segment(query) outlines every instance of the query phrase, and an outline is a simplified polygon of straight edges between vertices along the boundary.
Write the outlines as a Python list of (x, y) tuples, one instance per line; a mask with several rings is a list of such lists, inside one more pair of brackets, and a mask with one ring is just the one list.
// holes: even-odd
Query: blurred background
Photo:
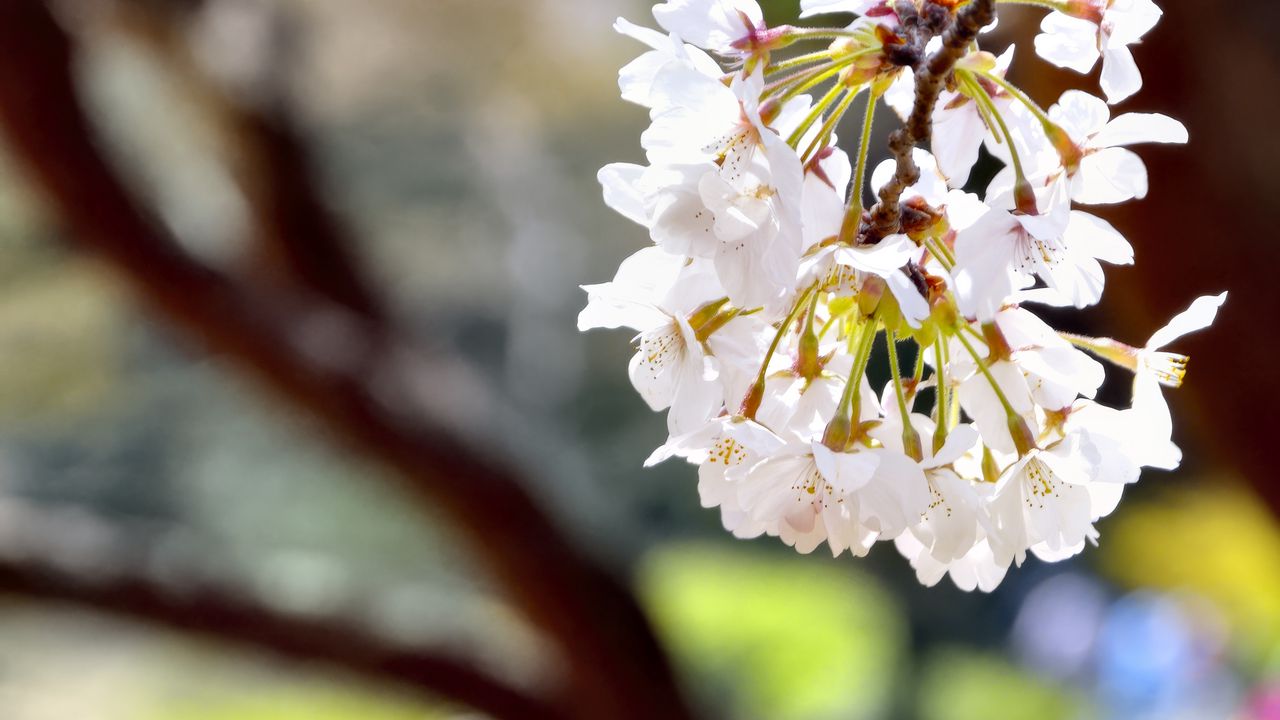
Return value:
[[(501, 401), (496, 425), (541, 501), (582, 547), (633, 583), (694, 702), (711, 716), (747, 720), (1280, 719), (1280, 484), (1276, 471), (1277, 230), (1280, 10), (1269, 0), (1239, 0), (1223, 13), (1189, 0), (1164, 0), (1165, 19), (1136, 52), (1148, 86), (1116, 111), (1164, 112), (1187, 122), (1191, 146), (1139, 148), (1151, 171), (1151, 197), (1104, 214), (1134, 242), (1137, 266), (1111, 269), (1104, 305), (1056, 323), (1138, 343), (1199, 294), (1232, 292), (1218, 325), (1175, 348), (1193, 356), (1186, 387), (1170, 396), (1187, 462), (1177, 473), (1147, 472), (1117, 513), (1101, 523), (1102, 545), (1065, 564), (1028, 563), (990, 596), (921, 586), (889, 545), (860, 560), (802, 557), (773, 540), (734, 542), (697, 502), (694, 468), (674, 463), (646, 471), (641, 464), (666, 430), (628, 385), (626, 333), (577, 333), (582, 283), (601, 282), (647, 238), (602, 205), (594, 172), (606, 162), (640, 161), (645, 112), (616, 98), (616, 70), (641, 49), (609, 29), (616, 16), (651, 25), (642, 0), (206, 0), (185, 7), (179, 37), (156, 40), (121, 0), (59, 3), (57, 16), (83, 47), (74, 69), (106, 151), (192, 254), (218, 267), (255, 264), (244, 238), (252, 216), (200, 78), (243, 103), (287, 103), (311, 154), (322, 193), (359, 240), (354, 252), (426, 348), (466, 362)], [(159, 578), (213, 582), (290, 614), (345, 617), (383, 638), (446, 645), (522, 685), (538, 683), (546, 650), (443, 520), (425, 522), (375, 466), (340, 448), (306, 416), (279, 403), (147, 312), (108, 266), (78, 251), (18, 165), (0, 148), (0, 544), (33, 555), (47, 550), (91, 576), (97, 550), (119, 547)], [(388, 685), (73, 607), (6, 594), (0, 584), (0, 718), (7, 720), (360, 720), (474, 717)], [(1067, 87), (1097, 88), (1094, 80), (1051, 69), (1030, 51), (1039, 11), (1002, 7), (1000, 31), (986, 49), (1021, 46), (1013, 77), (1046, 107)], [(794, 22), (797, 0), (767, 2), (770, 23)], [(1126, 402), (1123, 377), (1106, 399)], [(191, 63), (174, 62), (173, 41)]]

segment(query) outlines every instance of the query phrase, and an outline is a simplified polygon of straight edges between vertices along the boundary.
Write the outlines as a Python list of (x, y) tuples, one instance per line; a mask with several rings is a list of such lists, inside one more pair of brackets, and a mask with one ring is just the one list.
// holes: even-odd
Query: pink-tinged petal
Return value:
[(753, 28), (744, 25), (743, 16), (755, 27), (763, 27), (763, 13), (755, 0), (669, 0), (653, 7), (653, 16), (663, 28), (700, 47), (725, 53), (733, 52), (732, 43), (748, 36)]
[(1224, 292), (1216, 296), (1204, 296), (1196, 299), (1189, 308), (1176, 316), (1165, 326), (1152, 335), (1145, 349), (1154, 351), (1183, 336), (1208, 327), (1213, 323), (1219, 309), (1226, 301), (1228, 293)]
[(1130, 97), (1142, 88), (1142, 78), (1137, 65), (1128, 47), (1123, 46), (1107, 49), (1103, 54), (1103, 67), (1100, 79), (1100, 85), (1110, 104), (1114, 105)]

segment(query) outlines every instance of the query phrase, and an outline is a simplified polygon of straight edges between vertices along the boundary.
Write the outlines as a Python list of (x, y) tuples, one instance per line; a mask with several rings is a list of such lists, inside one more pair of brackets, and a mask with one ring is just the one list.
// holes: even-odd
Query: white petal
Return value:
[(1165, 326), (1156, 332), (1147, 342), (1146, 350), (1158, 350), (1174, 340), (1183, 336), (1210, 326), (1216, 318), (1217, 311), (1226, 301), (1228, 293), (1224, 292), (1216, 296), (1204, 296), (1196, 299), (1189, 308), (1176, 316)]
[(1106, 147), (1145, 143), (1162, 143), (1185, 144), (1189, 137), (1186, 127), (1180, 122), (1170, 117), (1156, 113), (1127, 113), (1117, 117), (1093, 137), (1090, 144), (1095, 147)]
[(1103, 100), (1081, 90), (1068, 90), (1063, 93), (1058, 101), (1048, 112), (1051, 120), (1066, 130), (1073, 140), (1081, 142), (1101, 131), (1105, 127), (1110, 116), (1110, 110)]
[(1071, 196), (1076, 202), (1084, 204), (1109, 204), (1144, 198), (1148, 190), (1148, 177), (1145, 165), (1135, 153), (1123, 147), (1112, 147), (1103, 149), (1084, 157), (1071, 183)]
[(1094, 24), (1086, 20), (1069, 17), (1058, 12), (1052, 12), (1045, 17), (1041, 25), (1042, 33), (1036, 36), (1034, 42), (1037, 53), (1044, 59), (1060, 67), (1068, 68), (1081, 73), (1087, 73), (1093, 68), (1099, 56), (1096, 39), (1098, 30)]
[(887, 284), (903, 315), (911, 326), (917, 328), (930, 316), (931, 312), (928, 302), (904, 271), (895, 271), (885, 277)]
[(835, 253), (836, 262), (845, 265), (886, 278), (906, 265), (917, 253), (918, 249), (906, 235), (891, 235), (875, 245), (838, 248)]
[(833, 486), (839, 494), (844, 495), (860, 490), (870, 481), (881, 461), (881, 456), (870, 452), (836, 453), (818, 441), (812, 443), (813, 458), (824, 479)]
[(613, 29), (617, 32), (637, 40), (655, 50), (663, 50), (671, 47), (671, 42), (669, 36), (649, 28), (637, 25), (619, 16), (615, 22)]
[(953, 463), (976, 445), (980, 439), (978, 432), (969, 424), (961, 424), (950, 431), (943, 446), (931, 460), (922, 465), (927, 468), (939, 467)]
[(1130, 50), (1124, 46), (1107, 49), (1103, 54), (1103, 68), (1100, 80), (1100, 84), (1110, 104), (1117, 104), (1137, 92), (1142, 86), (1142, 77)]
[(739, 13), (745, 14), (749, 21), (757, 27), (763, 24), (763, 13), (755, 0), (668, 0), (652, 9), (654, 17), (663, 28), (698, 46), (722, 52), (731, 52), (733, 42), (747, 36), (750, 29), (744, 25)]
[(1142, 453), (1135, 453), (1135, 459), (1144, 466), (1170, 470), (1176, 469), (1181, 464), (1182, 452), (1172, 441), (1172, 422), (1171, 415), (1160, 384), (1154, 377), (1141, 373), (1135, 376), (1131, 411), (1135, 427), (1141, 428), (1144, 442), (1141, 447)]
[(623, 163), (616, 163), (604, 166), (599, 172), (597, 178), (603, 188), (604, 200), (608, 206), (634, 222), (647, 226), (649, 219), (645, 206), (646, 202), (645, 194), (638, 185), (646, 170), (643, 166)]
[(580, 314), (578, 321), (579, 329), (630, 327), (640, 331), (646, 331), (670, 322), (670, 317), (657, 309), (679, 277), (685, 261), (682, 257), (670, 255), (656, 247), (643, 248), (623, 261), (612, 282), (582, 287), (588, 294), (588, 304)]
[(820, 14), (843, 13), (851, 13), (861, 15), (876, 7), (885, 5), (885, 0), (801, 0), (801, 10), (800, 17), (805, 18)]
[(1124, 265), (1133, 264), (1134, 254), (1132, 246), (1110, 223), (1089, 213), (1072, 210), (1070, 220), (1064, 235), (1064, 239), (1073, 251), (1080, 252), (1112, 264)]
[(1135, 43), (1157, 24), (1162, 15), (1160, 8), (1151, 0), (1116, 0), (1105, 13), (1104, 21), (1110, 24), (1110, 45), (1127, 45)]

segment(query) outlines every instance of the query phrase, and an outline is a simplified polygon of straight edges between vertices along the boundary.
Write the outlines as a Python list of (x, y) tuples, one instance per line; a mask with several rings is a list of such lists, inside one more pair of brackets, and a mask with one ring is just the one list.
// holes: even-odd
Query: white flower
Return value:
[[(1041, 426), (1034, 408), (1052, 412), (1066, 411), (1079, 396), (1093, 398), (1104, 380), (1106, 371), (1100, 364), (1062, 338), (1041, 320), (1025, 309), (1010, 307), (995, 315), (993, 324), (1009, 351), (1008, 359), (999, 358), (986, 361), (991, 379), (978, 370), (960, 343), (953, 344), (951, 370), (959, 383), (958, 399), (965, 411), (973, 420), (987, 446), (1001, 453), (1013, 453), (1017, 447), (1008, 425), (1008, 413), (992, 385), (993, 379), (1018, 417), (1031, 429)], [(989, 352), (985, 344), (975, 339), (969, 341), (980, 355)]]
[[(1027, 302), (1082, 308), (1098, 302), (1104, 289), (1104, 264), (1131, 264), (1134, 249), (1110, 224), (1072, 206), (1139, 199), (1147, 193), (1147, 168), (1127, 146), (1143, 142), (1186, 142), (1186, 128), (1161, 114), (1111, 116), (1105, 101), (1070, 90), (1045, 114), (1005, 79), (1014, 48), (997, 58), (974, 42), (947, 75), (932, 116), (932, 150), (910, 149), (921, 177), (897, 196), (904, 221), (866, 236), (852, 227), (896, 174), (896, 160), (881, 162), (863, 183), (870, 157), (858, 156), (858, 174), (833, 132), (864, 85), (905, 116), (916, 99), (911, 71), (887, 69), (900, 4), (883, 0), (801, 0), (803, 15), (848, 11), (861, 15), (850, 28), (767, 28), (756, 0), (665, 0), (653, 9), (666, 34), (619, 20), (614, 28), (648, 47), (618, 74), (622, 96), (649, 109), (650, 125), (640, 137), (649, 165), (612, 164), (598, 173), (606, 204), (646, 229), (654, 245), (623, 261), (613, 282), (590, 286), (579, 327), (632, 327), (639, 350), (630, 362), (630, 379), (653, 410), (668, 410), (668, 439), (645, 464), (678, 456), (698, 466), (698, 497), (735, 537), (773, 536), (807, 554), (825, 542), (833, 554), (865, 555), (877, 541), (892, 540), (926, 586), (948, 574), (960, 589), (991, 591), (1029, 552), (1050, 563), (1073, 556), (1100, 537), (1093, 524), (1114, 510), (1142, 467), (1173, 468), (1181, 459), (1160, 385), (1180, 385), (1187, 358), (1161, 349), (1176, 337), (1208, 325), (1227, 295), (1201, 298), (1139, 349), (1112, 340), (1059, 333), (1024, 307)], [(1141, 84), (1128, 49), (1160, 16), (1149, 0), (1064, 0), (1044, 22), (1036, 50), (1053, 61), (1085, 71), (1103, 57), (1103, 88), (1114, 103)], [(1133, 402), (1122, 410), (1096, 403), (1105, 368), (1081, 349), (1135, 371)], [(1006, 167), (989, 183), (985, 197), (962, 192), (983, 146)], [(869, 389), (883, 330), (894, 377), (880, 398)], [(913, 374), (896, 363), (898, 342), (915, 342), (923, 362)], [(773, 50), (815, 41), (825, 45), (774, 61)], [(934, 412), (914, 409), (930, 386)], [(934, 59), (943, 39), (937, 32), (923, 50)], [(727, 73), (712, 55), (731, 61)]]
[(578, 329), (630, 327), (638, 332), (638, 349), (628, 368), (633, 385), (653, 410), (671, 409), (668, 418), (669, 431), (674, 435), (686, 433), (698, 427), (720, 409), (724, 395), (716, 379), (715, 365), (689, 325), (688, 316), (703, 303), (714, 300), (719, 289), (707, 268), (696, 264), (686, 267), (684, 258), (670, 255), (655, 247), (641, 250), (623, 262), (612, 282), (582, 287), (588, 294), (588, 303), (579, 316)]
[[(743, 308), (778, 305), (794, 291), (802, 244), (801, 199), (805, 173), (797, 153), (760, 116), (759, 95), (764, 84), (760, 72), (736, 78), (731, 88), (677, 63), (661, 71), (654, 83), (665, 92), (662, 107), (642, 139), (651, 160), (669, 178), (649, 178), (651, 200), (645, 204), (654, 239), (673, 250), (713, 256), (718, 276), (733, 303)], [(799, 123), (795, 116), (807, 107), (807, 97), (785, 105), (776, 120), (781, 128)], [(709, 228), (719, 243), (707, 243)]]
[(1145, 347), (1137, 353), (1133, 392), (1132, 409), (1149, 434), (1155, 438), (1151, 459), (1143, 464), (1166, 469), (1176, 468), (1181, 460), (1181, 451), (1172, 441), (1172, 417), (1160, 386), (1178, 387), (1182, 384), (1188, 360), (1187, 356), (1162, 351), (1164, 346), (1183, 336), (1210, 326), (1215, 319), (1219, 308), (1225, 303), (1228, 294), (1224, 292), (1216, 296), (1204, 296), (1196, 299), (1189, 308), (1176, 316), (1165, 326), (1152, 335)]
[[(846, 506), (851, 494), (869, 482), (878, 464), (878, 458), (872, 453), (849, 454), (838, 463), (826, 461), (832, 452), (816, 441), (792, 443), (752, 468), (743, 484), (739, 501), (756, 521), (772, 524), (780, 538), (801, 553), (810, 553), (826, 540), (834, 557), (848, 549), (855, 555), (864, 555), (876, 539), (874, 532), (858, 524), (851, 508)], [(828, 466), (825, 474), (819, 467), (817, 458), (820, 454)]]
[(634, 24), (622, 18), (617, 18), (614, 29), (649, 46), (650, 50), (622, 68), (619, 74), (619, 88), (623, 99), (652, 109), (659, 101), (660, 95), (655, 97), (654, 89), (655, 81), (661, 70), (671, 63), (681, 63), (708, 77), (717, 78), (724, 74), (719, 65), (703, 51), (682, 41), (676, 34), (667, 35)]
[[(912, 413), (911, 422), (914, 430), (922, 439), (923, 458), (918, 464), (927, 481), (930, 501), (927, 507), (909, 528), (909, 533), (915, 536), (922, 548), (939, 562), (946, 564), (964, 557), (978, 541), (981, 532), (979, 515), (983, 512), (978, 487), (972, 480), (962, 477), (951, 465), (979, 444), (979, 433), (969, 425), (959, 425), (949, 432), (944, 446), (935, 454), (931, 449), (935, 426), (930, 418)], [(902, 436), (903, 428), (900, 414), (890, 410), (884, 424), (870, 432), (887, 448), (900, 452), (904, 451)], [(888, 407), (892, 407), (888, 390), (884, 399)]]
[(686, 435), (672, 438), (649, 457), (644, 466), (649, 467), (677, 455), (698, 466), (698, 491), (703, 508), (720, 508), (723, 527), (741, 539), (755, 537), (777, 528), (775, 523), (755, 521), (739, 503), (740, 484), (751, 467), (782, 449), (786, 442), (760, 423), (732, 416), (723, 416)]
[(949, 575), (957, 587), (967, 592), (977, 589), (983, 592), (992, 592), (997, 588), (1007, 573), (1009, 563), (998, 563), (989, 542), (984, 536), (963, 557), (948, 563), (940, 562), (931, 555), (923, 544), (911, 533), (904, 533), (895, 539), (895, 545), (901, 554), (909, 560), (912, 568), (916, 570), (918, 580), (927, 587), (934, 587), (944, 575)]
[(755, 0), (668, 0), (652, 9), (654, 17), (663, 28), (698, 46), (726, 56), (740, 55), (751, 48), (751, 41), (759, 33), (765, 30), (763, 13)]
[(1114, 203), (1143, 198), (1147, 195), (1147, 172), (1142, 160), (1124, 146), (1147, 142), (1170, 143), (1186, 143), (1188, 138), (1187, 130), (1180, 122), (1161, 114), (1126, 113), (1111, 120), (1108, 107), (1102, 100), (1080, 91), (1071, 90), (1064, 93), (1059, 100), (1048, 112), (1050, 118), (1069, 135), (1081, 154), (1078, 168), (1069, 168), (1072, 200), (1087, 204)]
[(1083, 73), (1090, 72), (1100, 56), (1102, 60), (1101, 87), (1112, 105), (1129, 97), (1142, 87), (1142, 78), (1128, 46), (1137, 43), (1158, 22), (1163, 12), (1150, 0), (1086, 0), (1084, 17), (1075, 17), (1056, 11), (1046, 16), (1041, 25), (1042, 33), (1035, 38), (1035, 47), (1040, 56), (1053, 64)]
[(1098, 478), (1102, 461), (1087, 432), (1081, 431), (1062, 439), (1045, 450), (1034, 449), (1004, 471), (987, 506), (995, 529), (989, 537), (997, 564), (1006, 565), (1013, 562), (1021, 565), (1027, 550), (1037, 546), (1054, 559), (1062, 559), (1078, 552), (1093, 532), (1093, 502), (1087, 486)]
[(989, 319), (1005, 303), (1014, 298), (1015, 291), (1029, 287), (1034, 276), (1044, 281), (1046, 288), (1019, 296), (1040, 302), (1084, 308), (1100, 301), (1104, 285), (1104, 273), (1099, 259), (1114, 264), (1132, 264), (1133, 250), (1128, 241), (1106, 221), (1081, 211), (1071, 210), (1066, 202), (1056, 200), (1047, 214), (1031, 215), (994, 208), (958, 235), (956, 243), (955, 287), (962, 312), (980, 320)]
[(702, 178), (718, 170), (712, 162), (692, 165), (664, 165), (649, 167), (623, 163), (607, 165), (597, 174), (607, 205), (629, 219), (648, 228), (652, 240), (669, 254), (713, 258), (720, 246), (719, 238), (714, 234), (715, 215), (702, 199), (700, 185)]

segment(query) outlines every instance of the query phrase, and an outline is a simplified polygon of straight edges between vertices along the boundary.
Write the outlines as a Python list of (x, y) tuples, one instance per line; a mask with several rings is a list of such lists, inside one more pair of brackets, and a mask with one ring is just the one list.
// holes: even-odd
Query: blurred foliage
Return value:
[(1084, 716), (1082, 703), (1076, 698), (1051, 685), (1030, 676), (1016, 666), (997, 656), (958, 649), (940, 650), (927, 660), (918, 685), (918, 696), (921, 700), (920, 720), (1068, 720)]
[(1238, 647), (1254, 664), (1280, 652), (1280, 525), (1250, 491), (1226, 480), (1174, 487), (1146, 502), (1129, 504), (1108, 529), (1100, 559), (1105, 571), (1118, 582), (1128, 586), (1194, 593), (1211, 601), (1226, 617), (1235, 631)]
[(902, 657), (905, 628), (890, 596), (873, 580), (845, 566), (760, 552), (749, 546), (730, 548), (699, 544), (668, 546), (650, 555), (643, 564), (640, 587), (662, 635), (692, 677), (691, 690), (724, 706), (726, 690), (736, 717), (773, 720), (882, 718), (891, 698), (896, 671)]

